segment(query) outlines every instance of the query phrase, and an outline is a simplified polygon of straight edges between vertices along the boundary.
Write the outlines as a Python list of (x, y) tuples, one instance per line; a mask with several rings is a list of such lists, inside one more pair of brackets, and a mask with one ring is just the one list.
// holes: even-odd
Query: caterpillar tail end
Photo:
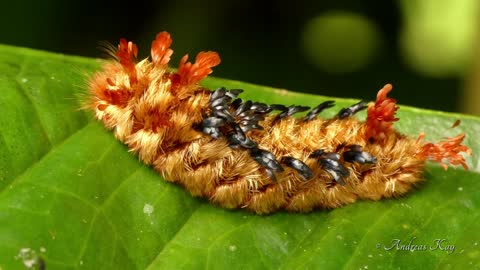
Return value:
[(423, 143), (423, 140), (426, 134), (422, 132), (419, 136), (417, 143), (421, 146), (416, 155), (421, 158), (435, 162), (439, 163), (446, 170), (448, 169), (448, 165), (455, 166), (461, 165), (464, 169), (468, 170), (468, 166), (466, 163), (465, 157), (461, 154), (472, 155), (472, 150), (468, 147), (462, 144), (466, 134), (460, 134), (454, 137), (449, 137), (444, 140), (437, 143)]
[[(398, 108), (396, 100), (387, 96), (394, 87), (390, 84), (386, 84), (378, 93), (375, 103), (369, 105), (367, 115), (365, 137), (371, 142), (383, 143), (387, 141), (388, 135), (394, 131), (393, 122), (400, 120), (394, 116)], [(463, 152), (467, 155), (471, 155), (471, 149), (462, 144), (465, 134), (460, 134), (455, 137), (447, 138), (443, 141), (436, 143), (422, 143), (425, 136), (422, 132), (417, 140), (417, 145), (419, 145), (419, 149), (416, 154), (418, 158), (440, 163), (443, 168), (447, 170), (449, 165), (454, 166), (461, 165), (464, 169), (468, 169)], [(458, 126), (458, 121), (452, 127)]]

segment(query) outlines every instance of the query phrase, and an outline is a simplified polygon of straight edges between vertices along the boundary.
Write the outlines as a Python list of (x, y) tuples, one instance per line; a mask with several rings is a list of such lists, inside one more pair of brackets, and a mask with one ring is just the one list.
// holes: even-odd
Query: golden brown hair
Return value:
[[(349, 116), (366, 107), (366, 102), (361, 102), (343, 110), (333, 119), (320, 119), (315, 116), (324, 109), (331, 107), (333, 102), (326, 102), (316, 107), (303, 119), (291, 117), (295, 112), (306, 111), (308, 107), (294, 106), (270, 105), (235, 99), (241, 91), (235, 90), (219, 89), (213, 92), (198, 85), (200, 81), (212, 72), (212, 68), (221, 62), (216, 52), (200, 52), (193, 63), (188, 62), (188, 54), (183, 57), (176, 72), (170, 72), (167, 65), (173, 52), (170, 48), (172, 40), (167, 32), (161, 32), (153, 42), (151, 52), (152, 60), (137, 61), (137, 46), (121, 38), (116, 55), (117, 59), (104, 65), (103, 69), (91, 78), (89, 88), (92, 95), (89, 105), (94, 111), (97, 118), (147, 164), (152, 166), (163, 175), (166, 180), (181, 184), (195, 196), (202, 196), (221, 206), (228, 208), (246, 208), (260, 214), (268, 213), (281, 209), (305, 213), (315, 208), (333, 208), (362, 199), (376, 200), (403, 195), (422, 179), (423, 168), (427, 159), (439, 162), (446, 167), (447, 163), (467, 167), (461, 152), (471, 153), (462, 143), (464, 134), (436, 144), (422, 142), (423, 134), (417, 139), (406, 137), (393, 129), (397, 107), (395, 100), (386, 95), (393, 89), (389, 83), (378, 92), (376, 102), (369, 105), (366, 122), (359, 121)], [(280, 110), (278, 115), (271, 114), (272, 110)]]

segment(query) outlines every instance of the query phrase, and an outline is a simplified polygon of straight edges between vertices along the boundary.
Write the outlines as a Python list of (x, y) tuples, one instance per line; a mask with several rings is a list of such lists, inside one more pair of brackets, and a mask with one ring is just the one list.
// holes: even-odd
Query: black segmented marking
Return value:
[(232, 99), (228, 96), (224, 96), (216, 99), (211, 102), (211, 107), (216, 108), (220, 107), (218, 106), (224, 107), (225, 104), (229, 104), (227, 103)]
[(232, 115), (226, 110), (222, 109), (224, 110), (218, 110), (214, 111), (214, 115), (226, 120), (226, 122), (228, 122), (230, 123), (234, 121), (234, 119)]
[(234, 113), (236, 117), (242, 117), (246, 115), (250, 110), (250, 108), (253, 102), (249, 100), (242, 103), (241, 103)]
[(230, 123), (235, 121), (234, 117), (230, 114), (229, 105), (232, 100), (239, 94), (244, 91), (239, 89), (228, 90), (224, 88), (219, 88), (212, 93), (210, 100), (210, 106), (214, 115), (220, 118), (226, 119), (225, 120)]
[(244, 132), (238, 124), (236, 124), (235, 123), (233, 132), (227, 137), (229, 142), (229, 146), (233, 148), (237, 148), (240, 146), (244, 148), (250, 149), (256, 147), (257, 147), (257, 143), (256, 143), (246, 136)]
[(272, 111), (274, 108), (264, 103), (248, 101), (241, 103), (242, 99), (237, 99), (232, 102), (232, 106), (236, 111), (235, 110), (235, 115), (237, 115), (241, 117), (241, 113), (243, 113), (249, 111), (256, 114), (266, 114)]
[(234, 114), (237, 121), (243, 132), (247, 132), (253, 129), (258, 129), (260, 130), (264, 128), (258, 124), (259, 122), (265, 120), (264, 116), (265, 112), (268, 108), (267, 104), (258, 103), (254, 103), (251, 101), (247, 101), (240, 104), (236, 110)]
[(252, 158), (265, 168), (267, 173), (272, 180), (276, 181), (275, 173), (283, 172), (284, 170), (280, 163), (277, 161), (275, 156), (270, 152), (269, 151), (258, 148), (257, 149), (256, 147), (251, 149), (250, 154)]
[(268, 106), (271, 108), (271, 111), (281, 111), (283, 112), (288, 110), (288, 107), (284, 105), (280, 104), (272, 104)]
[(317, 117), (319, 113), (328, 108), (329, 108), (333, 107), (335, 102), (333, 101), (326, 101), (313, 108), (303, 119), (303, 121), (307, 122)]
[(265, 114), (271, 112), (273, 109), (268, 105), (264, 103), (257, 102), (253, 102), (252, 107), (251, 105), (251, 110), (255, 111), (256, 113)]
[[(265, 115), (273, 111), (281, 111), (272, 121), (272, 125), (284, 118), (309, 109), (309, 107), (292, 105), (288, 106), (277, 104), (268, 105), (264, 103), (248, 101), (243, 102), (237, 96), (244, 90), (238, 89), (228, 90), (222, 87), (216, 90), (211, 94), (210, 101), (211, 115), (207, 115), (200, 124), (194, 125), (204, 133), (215, 139), (225, 136), (231, 148), (242, 148), (250, 150), (250, 156), (265, 169), (266, 173), (272, 180), (276, 182), (276, 174), (285, 171), (272, 152), (258, 148), (258, 144), (250, 139), (246, 134), (253, 129), (264, 129), (259, 123), (265, 119)], [(376, 158), (364, 151), (361, 146), (340, 144), (334, 152), (325, 152), (322, 148), (312, 152), (309, 157), (317, 159), (319, 164), (335, 179), (331, 184), (338, 183), (345, 186), (344, 178), (349, 175), (348, 169), (341, 163), (339, 151), (344, 150), (342, 156), (344, 161), (362, 163), (376, 163)], [(294, 169), (306, 180), (313, 178), (313, 173), (310, 167), (300, 160), (289, 156), (283, 156), (280, 161), (285, 165)], [(367, 107), (364, 100), (351, 106), (343, 109), (336, 115), (340, 119), (344, 119)], [(312, 121), (321, 111), (334, 106), (334, 101), (325, 101), (311, 110), (301, 121)]]
[(235, 99), (231, 104), (231, 106), (235, 111), (242, 103), (242, 99), (240, 98)]
[(260, 115), (251, 115), (244, 117), (239, 123), (241, 127), (244, 132), (247, 132), (254, 129), (263, 130), (263, 127), (259, 125), (259, 122), (264, 120), (264, 117)]
[(223, 97), (228, 90), (224, 87), (220, 87), (222, 88), (219, 88), (213, 91), (210, 97), (210, 104), (212, 104), (212, 102), (220, 97)]
[(205, 127), (219, 127), (223, 126), (226, 122), (226, 120), (222, 118), (214, 116), (213, 117), (209, 117), (204, 119), (202, 122), (202, 126)]
[(336, 182), (340, 184), (341, 185), (345, 185), (345, 183), (343, 179), (344, 178), (349, 176), (349, 171), (340, 163), (339, 158), (340, 160), (340, 155), (337, 153), (330, 152), (332, 153), (324, 153), (320, 156), (318, 160), (320, 164), (326, 171), (330, 173)]
[(242, 89), (231, 89), (227, 91), (226, 94), (228, 96), (232, 99), (236, 98), (241, 92), (242, 94), (244, 90)]
[(303, 112), (309, 110), (310, 108), (311, 107), (303, 106), (299, 106), (294, 105), (286, 107), (286, 110), (282, 111), (281, 113), (277, 115), (273, 122), (274, 123), (284, 118), (292, 115), (299, 112)]
[(222, 133), (220, 131), (219, 127), (223, 126), (226, 122), (226, 120), (225, 119), (214, 116), (206, 118), (205, 118), (200, 125), (202, 132), (207, 134), (216, 139), (222, 137)]
[(351, 116), (360, 111), (368, 107), (367, 104), (369, 103), (363, 100), (347, 108), (346, 108), (341, 109), (337, 116), (341, 119)]
[(369, 153), (363, 151), (363, 148), (359, 145), (353, 145), (345, 147), (350, 150), (344, 152), (343, 155), (343, 159), (348, 162), (357, 162), (363, 164), (368, 163), (372, 164), (376, 163), (377, 159)]
[(291, 157), (287, 156), (283, 156), (285, 157), (282, 157), (281, 162), (290, 167), (296, 170), (305, 180), (309, 180), (313, 177), (313, 173), (311, 169), (305, 163), (298, 159)]
[(202, 130), (202, 132), (206, 134), (211, 136), (212, 138), (217, 139), (221, 138), (222, 136), (222, 134), (218, 128), (210, 127), (203, 127)]

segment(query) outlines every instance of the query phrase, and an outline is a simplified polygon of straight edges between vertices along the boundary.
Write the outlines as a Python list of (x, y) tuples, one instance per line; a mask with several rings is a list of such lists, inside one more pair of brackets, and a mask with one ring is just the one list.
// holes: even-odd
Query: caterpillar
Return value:
[[(199, 85), (200, 81), (212, 73), (212, 68), (220, 64), (219, 54), (211, 51), (198, 53), (194, 63), (188, 62), (188, 54), (182, 57), (176, 72), (167, 68), (173, 51), (170, 47), (173, 40), (168, 32), (160, 32), (151, 45), (151, 59), (137, 60), (138, 47), (130, 41), (121, 38), (118, 47), (112, 50), (113, 61), (107, 62), (89, 81), (90, 98), (87, 106), (93, 110), (95, 117), (145, 163), (161, 173), (166, 180), (183, 185), (192, 195), (208, 198), (211, 202), (226, 208), (245, 208), (259, 214), (266, 214), (282, 209), (295, 212), (307, 212), (317, 208), (336, 208), (360, 199), (371, 200), (400, 196), (411, 190), (414, 185), (423, 180), (422, 173), (427, 160), (438, 162), (446, 169), (448, 165), (468, 167), (463, 154), (471, 154), (471, 150), (463, 144), (464, 134), (435, 143), (425, 143), (423, 133), (417, 138), (411, 138), (396, 131), (393, 126), (398, 108), (395, 99), (387, 97), (393, 86), (386, 84), (378, 93), (374, 103), (363, 101), (343, 109), (332, 119), (322, 119), (317, 116), (334, 105), (334, 101), (326, 101), (313, 108), (245, 101), (238, 97), (243, 90), (220, 88), (212, 91)], [(351, 116), (359, 111), (367, 109), (367, 121), (360, 121)], [(296, 112), (307, 112), (303, 118), (292, 117)]]

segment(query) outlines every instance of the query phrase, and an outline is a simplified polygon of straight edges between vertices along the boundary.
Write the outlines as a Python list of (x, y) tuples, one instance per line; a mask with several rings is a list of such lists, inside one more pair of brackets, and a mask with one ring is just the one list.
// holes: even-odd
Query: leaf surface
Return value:
[[(404, 269), (408, 268), (469, 269), (480, 268), (480, 198), (479, 151), (480, 118), (401, 106), (398, 116), (402, 119), (395, 126), (401, 131), (414, 137), (424, 130), (433, 141), (463, 132), (467, 135), (466, 143), (474, 153), (468, 160), (471, 171), (450, 169), (446, 171), (435, 165), (429, 165), (425, 177), (427, 181), (414, 192), (403, 198), (373, 202), (363, 201), (334, 210), (300, 214), (282, 212), (267, 216), (257, 216), (243, 210), (232, 211), (219, 208), (201, 199), (193, 198), (180, 187), (166, 182), (150, 168), (143, 165), (99, 123), (93, 120), (91, 113), (80, 110), (82, 96), (85, 92), (85, 78), (100, 67), (99, 60), (64, 55), (0, 45), (0, 105), (2, 112), (0, 119), (0, 269), (25, 269), (29, 262), (22, 252), (42, 258), (47, 269), (327, 269)], [(210, 78), (204, 81), (205, 86), (212, 89), (221, 86), (246, 89), (241, 98), (265, 102), (314, 106), (330, 98), (296, 93), (229, 80)], [(358, 100), (335, 99), (338, 106), (321, 114), (325, 117), (331, 116), (341, 108), (352, 104)], [(409, 244), (410, 250), (396, 250), (395, 239), (399, 240), (405, 249)], [(452, 130), (448, 128), (459, 118), (463, 124)], [(447, 252), (447, 245), (456, 247), (454, 251)], [(373, 100), (377, 89), (370, 89)], [(440, 241), (441, 250), (437, 247), (436, 238)], [(357, 117), (365, 118), (364, 112)]]

